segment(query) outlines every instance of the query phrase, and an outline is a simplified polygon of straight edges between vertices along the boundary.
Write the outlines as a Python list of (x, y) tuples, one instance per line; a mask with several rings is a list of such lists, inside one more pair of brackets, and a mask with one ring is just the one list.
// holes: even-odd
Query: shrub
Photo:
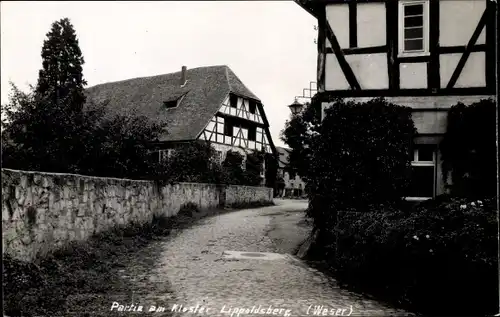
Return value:
[(314, 138), (312, 145), (312, 156), (309, 177), (306, 188), (310, 198), (309, 216), (313, 218), (316, 227), (331, 230), (336, 222), (336, 211), (351, 208), (362, 211), (372, 205), (399, 203), (407, 188), (410, 169), (409, 151), (416, 130), (411, 117), (411, 109), (387, 103), (384, 99), (376, 99), (363, 103), (346, 102), (338, 98), (325, 113), (325, 117), (319, 129), (319, 136)]
[(189, 202), (187, 203), (182, 205), (179, 210), (178, 215), (179, 216), (181, 216), (192, 217), (194, 213), (198, 213), (199, 211), (198, 207), (195, 203)]
[(363, 288), (387, 297), (421, 312), (443, 315), (481, 315), (494, 313), (498, 308), (498, 283), (496, 199), (477, 201), (446, 197), (419, 204), (412, 211), (402, 211), (382, 206), (375, 212), (343, 212), (339, 214), (339, 222), (336, 230), (338, 241), (336, 257), (330, 259), (330, 263), (336, 267), (338, 281)]
[(207, 183), (216, 182), (220, 176), (221, 171), (217, 168), (215, 160), (215, 150), (209, 143), (200, 141), (201, 142), (193, 142), (181, 145), (176, 148), (175, 149), (170, 157), (165, 160), (158, 168), (157, 172), (157, 177), (171, 182), (196, 182)]
[(443, 176), (446, 180), (451, 173), (451, 180), (453, 184), (450, 188), (452, 194), (459, 196), (465, 196), (473, 198), (490, 197), (497, 194), (496, 131), (496, 103), (490, 99), (480, 101), (469, 106), (459, 103), (451, 108), (448, 115), (448, 122), (447, 131), (441, 145)]
[(233, 151), (227, 151), (225, 159), (222, 164), (222, 168), (226, 175), (226, 179), (228, 183), (235, 185), (240, 185), (244, 184), (246, 180), (245, 177), (245, 172), (242, 167), (243, 163), (243, 157), (240, 153)]
[(256, 186), (260, 185), (262, 179), (260, 175), (264, 162), (265, 153), (258, 152), (254, 152), (247, 154), (245, 174), (245, 179), (244, 184), (250, 186)]

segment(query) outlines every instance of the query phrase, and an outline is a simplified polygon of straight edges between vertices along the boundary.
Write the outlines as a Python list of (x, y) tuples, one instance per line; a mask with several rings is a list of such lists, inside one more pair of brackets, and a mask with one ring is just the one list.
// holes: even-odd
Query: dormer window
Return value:
[(399, 2), (399, 55), (404, 56), (412, 56), (429, 55), (429, 0), (407, 0)]
[(164, 101), (164, 103), (163, 103), (165, 107), (165, 108), (170, 109), (168, 108), (173, 108), (177, 107), (178, 103), (178, 100), (173, 100), (169, 101)]

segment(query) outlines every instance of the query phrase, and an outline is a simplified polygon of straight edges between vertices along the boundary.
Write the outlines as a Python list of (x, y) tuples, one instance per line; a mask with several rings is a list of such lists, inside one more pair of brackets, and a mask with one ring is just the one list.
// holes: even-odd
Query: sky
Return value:
[(278, 136), (290, 114), (288, 106), (316, 77), (317, 50), (314, 41), (317, 35), (313, 27), (317, 24), (316, 19), (292, 1), (134, 1), (84, 2), (4, 1), (0, 3), (1, 25), (1, 104), (7, 103), (10, 90), (9, 81), (26, 91), (28, 84), (35, 84), (41, 64), (41, 48), (52, 23), (67, 16), (74, 26), (85, 61), (83, 73), (89, 87), (106, 82), (156, 75), (180, 71), (183, 64), (189, 68), (214, 65), (228, 65), (249, 89), (261, 99), (270, 124), (270, 130), (275, 146), (285, 146)]

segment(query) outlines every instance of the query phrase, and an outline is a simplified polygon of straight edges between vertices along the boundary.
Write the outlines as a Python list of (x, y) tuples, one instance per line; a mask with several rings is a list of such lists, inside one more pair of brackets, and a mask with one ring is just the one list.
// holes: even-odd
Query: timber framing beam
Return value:
[(387, 1), (385, 5), (386, 5), (386, 27), (387, 51), (387, 67), (389, 83), (389, 90), (399, 89), (399, 62), (397, 58), (398, 50), (398, 21), (397, 17), (398, 7), (398, 3), (395, 1)]
[[(346, 79), (353, 90), (362, 90), (351, 68), (344, 55), (337, 39), (328, 21), (325, 20), (326, 32), (326, 36), (330, 42), (333, 50), (336, 56), (340, 66), (344, 74)], [(326, 20), (326, 16), (325, 19)]]
[(486, 24), (489, 13), (488, 6), (484, 12), (477, 26), (466, 47), (465, 51), (462, 55), (451, 77), (449, 83), (448, 81), (447, 89), (453, 88), (457, 81), (466, 63), (469, 56), (472, 51), (472, 48), (475, 44), (481, 33)]
[(429, 8), (429, 22), (430, 26), (429, 35), (429, 50), (430, 54), (428, 63), (427, 64), (427, 80), (428, 88), (432, 90), (440, 89), (440, 66), (439, 45), (439, 41), (440, 9), (440, 5), (439, 1), (430, 1)]

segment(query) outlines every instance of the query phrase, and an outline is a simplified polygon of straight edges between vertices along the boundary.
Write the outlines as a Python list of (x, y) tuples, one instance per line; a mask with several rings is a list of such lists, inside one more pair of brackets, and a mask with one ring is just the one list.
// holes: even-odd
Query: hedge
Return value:
[(352, 285), (407, 306), (412, 310), (426, 314), (439, 315), (481, 315), (497, 313), (498, 307), (498, 237), (496, 211), (496, 199), (473, 201), (463, 198), (438, 197), (440, 198), (419, 204), (411, 211), (403, 211), (388, 207), (382, 206), (371, 212), (343, 212), (339, 214), (339, 222), (335, 230), (337, 235), (337, 245), (336, 256), (328, 259), (337, 271), (336, 277), (340, 282)]
[(450, 188), (452, 195), (475, 198), (490, 197), (497, 194), (496, 126), (496, 104), (492, 99), (480, 101), (469, 106), (459, 103), (451, 108), (448, 115), (447, 131), (440, 146), (442, 156), (443, 178), (451, 178), (452, 184)]
[(380, 98), (363, 103), (356, 103), (339, 99), (335, 100), (329, 109), (325, 110), (325, 117), (319, 129), (319, 136), (312, 141), (312, 155), (310, 173), (306, 188), (310, 198), (309, 216), (313, 217), (316, 228), (331, 230), (336, 223), (336, 211), (348, 208), (363, 210), (369, 205), (389, 202), (399, 203), (407, 190), (411, 169), (409, 154), (416, 130), (411, 115), (411, 108), (395, 105)]

